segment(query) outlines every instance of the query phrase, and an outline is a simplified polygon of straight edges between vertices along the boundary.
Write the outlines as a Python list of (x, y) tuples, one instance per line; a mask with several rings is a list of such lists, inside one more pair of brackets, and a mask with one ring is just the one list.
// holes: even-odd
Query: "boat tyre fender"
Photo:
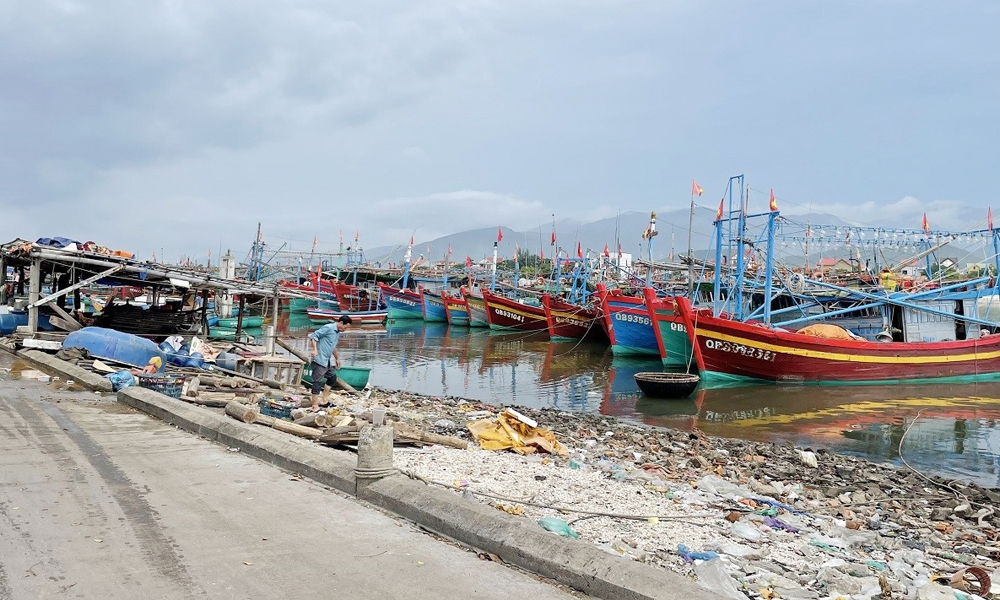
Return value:
[(800, 273), (793, 273), (788, 280), (788, 288), (791, 293), (799, 294), (803, 292), (805, 288), (805, 277)]

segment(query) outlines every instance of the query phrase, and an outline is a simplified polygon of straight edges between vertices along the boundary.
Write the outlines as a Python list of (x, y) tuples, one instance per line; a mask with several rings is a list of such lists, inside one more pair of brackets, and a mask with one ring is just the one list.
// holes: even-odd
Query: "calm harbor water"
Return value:
[[(372, 383), (380, 387), (441, 396), (459, 396), (491, 403), (598, 413), (623, 419), (681, 429), (697, 428), (710, 435), (792, 444), (898, 463), (901, 439), (904, 459), (919, 470), (1000, 488), (1000, 382), (960, 385), (836, 386), (754, 385), (700, 389), (688, 400), (653, 400), (640, 393), (632, 376), (638, 371), (662, 371), (659, 360), (614, 357), (604, 343), (551, 343), (544, 333), (503, 333), (413, 321), (396, 321), (379, 330), (354, 329), (340, 342), (344, 364), (372, 368)], [(304, 337), (312, 326), (307, 318), (283, 313), (278, 328), (292, 337)]]

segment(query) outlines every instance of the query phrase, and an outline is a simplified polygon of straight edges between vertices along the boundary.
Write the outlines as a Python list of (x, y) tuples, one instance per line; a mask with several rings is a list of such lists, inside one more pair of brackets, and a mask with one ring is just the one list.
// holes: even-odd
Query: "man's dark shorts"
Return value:
[(322, 390), (324, 386), (324, 382), (334, 389), (337, 376), (337, 372), (334, 367), (326, 365), (322, 365), (316, 362), (311, 362), (311, 372), (312, 382), (311, 393), (315, 395), (319, 394)]

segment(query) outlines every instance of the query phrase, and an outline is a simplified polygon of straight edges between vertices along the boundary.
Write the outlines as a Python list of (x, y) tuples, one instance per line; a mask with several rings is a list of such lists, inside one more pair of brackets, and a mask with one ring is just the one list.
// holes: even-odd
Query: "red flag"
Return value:
[(716, 215), (716, 219), (717, 221), (722, 219), (724, 210), (723, 208), (724, 204), (724, 198), (720, 200), (720, 202), (719, 207)]
[(582, 259), (583, 257), (582, 247), (580, 242), (578, 240), (577, 256)]
[(467, 255), (466, 259), (465, 264), (467, 268), (471, 268), (472, 264), (472, 261), (471, 256)]
[(992, 207), (988, 208), (987, 221), (987, 227), (989, 230), (993, 230), (993, 221), (991, 208)]
[(603, 253), (605, 257), (609, 257), (610, 256), (609, 249), (607, 244), (605, 244), (604, 248)]
[(922, 228), (924, 232), (928, 232), (930, 231), (929, 224), (927, 216), (925, 211), (925, 213), (923, 213), (922, 224)]
[(312, 248), (312, 250), (315, 251), (317, 247), (318, 241), (317, 237), (315, 235), (314, 238)]
[(450, 256), (452, 253), (452, 249), (450, 244), (449, 243), (447, 251), (447, 255)]
[(497, 239), (497, 243), (498, 242), (502, 241), (503, 237), (502, 231), (502, 227), (498, 227)]
[(704, 191), (702, 187), (693, 179), (692, 182), (692, 195), (697, 196), (701, 196)]
[(553, 230), (551, 234), (551, 245), (555, 245), (556, 241), (556, 234), (554, 230)]
[(770, 195), (769, 210), (773, 212), (778, 210), (776, 199), (773, 190), (771, 188)]
[(542, 247), (540, 250), (540, 260), (545, 260), (544, 250)]
[(409, 244), (411, 246), (415, 245), (414, 244), (414, 239), (412, 235)]
[(620, 243), (618, 243), (617, 246), (617, 252), (618, 258), (620, 258), (622, 254), (622, 249)]
[(357, 243), (359, 239), (359, 230), (356, 230), (355, 238), (354, 239), (355, 243)]

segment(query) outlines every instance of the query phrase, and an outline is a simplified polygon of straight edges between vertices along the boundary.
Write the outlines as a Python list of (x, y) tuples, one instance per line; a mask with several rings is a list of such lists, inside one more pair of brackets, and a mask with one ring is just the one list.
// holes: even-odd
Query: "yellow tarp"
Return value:
[(568, 450), (558, 442), (553, 432), (547, 429), (531, 426), (506, 412), (502, 412), (497, 418), (479, 420), (468, 423), (467, 427), (483, 449), (490, 450), (501, 450), (510, 449), (521, 454), (529, 454), (539, 450), (562, 456), (568, 456)]
[(831, 339), (852, 340), (857, 340), (858, 336), (839, 326), (828, 324), (814, 324), (798, 330), (798, 333)]

